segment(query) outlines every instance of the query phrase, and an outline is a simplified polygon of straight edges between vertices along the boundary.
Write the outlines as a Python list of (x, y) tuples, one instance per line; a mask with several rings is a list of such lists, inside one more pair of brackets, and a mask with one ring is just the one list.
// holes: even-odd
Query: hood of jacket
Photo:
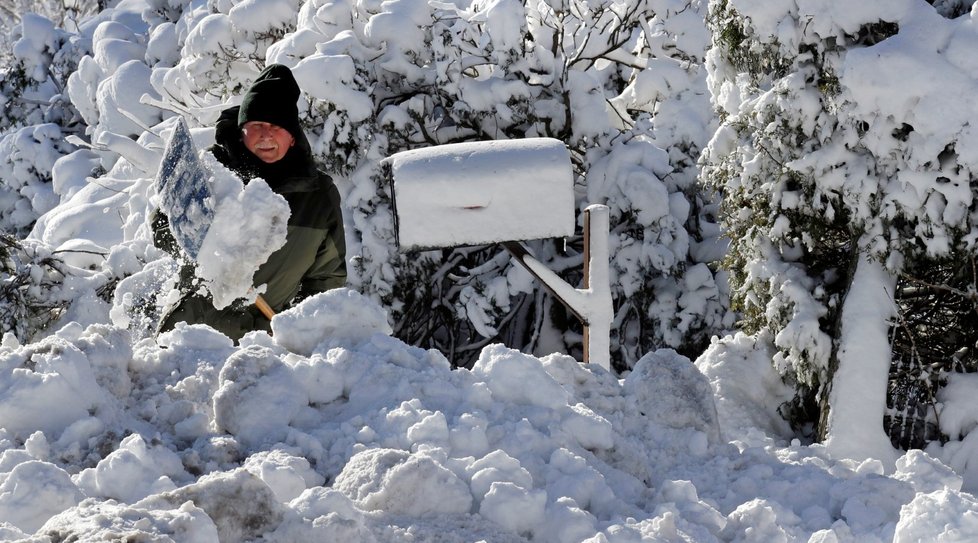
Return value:
[(312, 156), (308, 140), (302, 132), (295, 136), (295, 143), (281, 160), (270, 164), (260, 160), (244, 146), (238, 123), (239, 106), (235, 106), (222, 111), (216, 125), (215, 136), (215, 146), (212, 151), (218, 160), (241, 177), (245, 183), (256, 177), (260, 177), (278, 192), (306, 192), (307, 185), (316, 183), (319, 173)]

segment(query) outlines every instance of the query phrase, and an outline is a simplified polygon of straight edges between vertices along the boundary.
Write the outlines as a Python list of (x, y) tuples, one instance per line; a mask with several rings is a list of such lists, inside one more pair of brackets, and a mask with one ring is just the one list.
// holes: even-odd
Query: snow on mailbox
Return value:
[(575, 203), (572, 172), (569, 152), (561, 141), (550, 138), (528, 138), (516, 140), (499, 140), (442, 145), (396, 153), (390, 157), (397, 241), (402, 250), (424, 249), (571, 236), (575, 226)]

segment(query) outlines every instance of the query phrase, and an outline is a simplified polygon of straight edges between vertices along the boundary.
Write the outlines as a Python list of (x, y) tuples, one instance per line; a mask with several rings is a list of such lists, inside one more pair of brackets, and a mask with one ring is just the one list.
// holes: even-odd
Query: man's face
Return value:
[(267, 163), (273, 163), (283, 158), (295, 141), (293, 136), (284, 128), (271, 123), (256, 121), (249, 121), (242, 126), (242, 138), (246, 148), (261, 160)]

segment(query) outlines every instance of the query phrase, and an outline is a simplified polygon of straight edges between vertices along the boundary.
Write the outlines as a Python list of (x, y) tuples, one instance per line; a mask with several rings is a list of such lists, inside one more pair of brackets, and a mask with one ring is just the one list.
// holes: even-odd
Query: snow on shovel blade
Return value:
[(191, 259), (196, 259), (214, 216), (214, 199), (211, 194), (208, 184), (209, 173), (198, 157), (198, 153), (184, 119), (179, 117), (167, 146), (156, 177), (156, 188), (160, 198), (160, 208), (168, 218), (171, 231), (177, 243)]

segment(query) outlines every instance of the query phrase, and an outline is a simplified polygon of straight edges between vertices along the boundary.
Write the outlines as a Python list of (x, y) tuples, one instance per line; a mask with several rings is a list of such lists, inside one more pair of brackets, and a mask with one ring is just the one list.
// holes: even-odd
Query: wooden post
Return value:
[(566, 292), (559, 291), (560, 285), (567, 285), (553, 273), (542, 268), (542, 266), (520, 241), (508, 241), (501, 243), (516, 261), (520, 264), (546, 288), (569, 312), (586, 325), (587, 321), (585, 316), (568, 297)]
[(610, 329), (613, 312), (609, 281), (608, 246), (609, 224), (609, 209), (602, 205), (591, 205), (584, 211), (584, 284), (582, 289), (575, 289), (533, 257), (522, 243), (514, 241), (501, 243), (523, 267), (544, 285), (547, 290), (573, 314), (584, 326), (583, 362), (595, 363), (610, 371)]
[[(583, 251), (583, 264), (584, 268), (583, 272), (583, 290), (590, 290), (591, 266), (591, 233), (590, 229), (591, 221), (591, 207), (584, 210)], [(590, 322), (583, 322), (583, 363), (590, 363), (591, 359), (590, 344)]]
[(585, 360), (590, 363), (595, 363), (610, 371), (610, 331), (614, 313), (610, 284), (609, 257), (610, 210), (607, 206), (596, 204), (587, 207), (584, 211), (585, 260), (584, 287), (588, 302), (587, 314), (588, 320), (585, 326)]

